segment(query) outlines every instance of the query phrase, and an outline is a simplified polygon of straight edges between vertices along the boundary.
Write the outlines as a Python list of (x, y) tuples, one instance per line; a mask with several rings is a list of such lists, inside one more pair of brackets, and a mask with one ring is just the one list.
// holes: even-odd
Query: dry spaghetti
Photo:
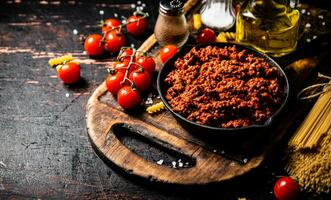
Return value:
[(320, 193), (324, 192), (329, 193), (331, 186), (331, 109), (331, 91), (326, 88), (330, 87), (331, 81), (327, 84), (324, 84), (323, 92), (303, 122), (299, 127), (289, 142), (289, 149), (288, 162), (286, 168), (289, 174), (297, 179), (301, 185), (308, 191)]

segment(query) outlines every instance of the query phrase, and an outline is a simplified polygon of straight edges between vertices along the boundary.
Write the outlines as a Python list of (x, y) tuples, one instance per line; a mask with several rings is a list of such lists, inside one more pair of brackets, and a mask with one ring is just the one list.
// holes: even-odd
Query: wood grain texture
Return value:
[[(272, 188), (278, 176), (286, 175), (282, 169), (282, 154), (279, 146), (262, 166), (253, 172), (234, 180), (215, 185), (209, 185), (205, 187), (168, 187), (163, 184), (147, 184), (141, 180), (123, 173), (116, 167), (105, 162), (97, 156), (89, 141), (86, 128), (85, 109), (86, 104), (95, 89), (105, 80), (106, 74), (105, 64), (103, 60), (96, 60), (83, 54), (83, 47), (78, 40), (79, 36), (72, 34), (75, 28), (80, 34), (99, 33), (100, 10), (104, 10), (104, 18), (113, 17), (115, 13), (119, 16), (130, 16), (133, 11), (131, 4), (137, 4), (137, 0), (97, 0), (47, 1), (32, 0), (26, 1), (6, 0), (0, 2), (0, 140), (0, 200), (61, 199), (153, 199), (162, 200), (169, 199), (173, 200), (182, 199), (205, 199), (209, 197), (215, 197), (219, 199), (236, 200), (240, 197), (255, 200), (273, 200)], [(72, 86), (64, 85), (57, 77), (56, 71), (48, 66), (48, 58), (65, 54), (72, 53), (82, 61), (81, 67), (82, 81)], [(145, 10), (150, 13), (150, 25), (146, 35), (136, 38), (126, 34), (128, 47), (133, 43), (137, 48), (144, 42), (153, 31), (153, 27), (158, 14), (155, 10), (158, 1), (142, 0), (146, 5)], [(322, 11), (327, 26), (313, 26), (304, 34), (311, 38), (320, 31), (330, 30), (327, 12)], [(147, 158), (153, 162), (165, 157), (153, 157), (154, 150), (143, 144), (139, 144), (137, 152), (144, 151)], [(303, 29), (306, 22), (313, 20), (315, 24), (321, 24), (321, 20), (316, 17), (321, 12), (312, 12), (312, 7), (306, 8), (312, 15), (303, 15)], [(313, 200), (330, 199), (326, 196), (307, 194), (304, 199)], [(329, 70), (329, 59), (325, 59), (318, 67), (326, 66)], [(294, 110), (302, 110), (303, 106), (299, 104), (292, 106)], [(132, 148), (132, 139), (124, 141), (126, 146)], [(289, 121), (295, 122), (294, 117), (300, 121), (300, 117), (294, 116)], [(156, 116), (159, 120), (163, 119), (162, 114)], [(314, 79), (314, 75), (309, 74), (308, 79)], [(317, 0), (309, 3), (326, 2)], [(194, 145), (198, 142), (191, 140)], [(110, 55), (108, 60), (114, 57)]]
[[(155, 181), (170, 183), (190, 185), (195, 184), (204, 184), (224, 181), (243, 174), (260, 165), (264, 156), (259, 156), (251, 158), (249, 162), (245, 164), (241, 164), (205, 149), (200, 145), (195, 144), (183, 138), (188, 137), (193, 137), (178, 125), (169, 114), (161, 120), (156, 119), (158, 127), (148, 122), (145, 117), (139, 118), (133, 117), (118, 109), (104, 103), (98, 99), (108, 91), (104, 83), (95, 90), (87, 104), (87, 122), (88, 132), (92, 142), (100, 152), (106, 156), (111, 161), (129, 173), (150, 179), (151, 177)], [(191, 168), (175, 169), (150, 162), (139, 156), (123, 145), (112, 131), (113, 124), (126, 124), (132, 127), (145, 137), (152, 138), (167, 146), (196, 160), (196, 165)], [(174, 130), (179, 137), (168, 133), (169, 128)], [(162, 127), (168, 127), (163, 130)], [(172, 123), (167, 122), (172, 121)]]

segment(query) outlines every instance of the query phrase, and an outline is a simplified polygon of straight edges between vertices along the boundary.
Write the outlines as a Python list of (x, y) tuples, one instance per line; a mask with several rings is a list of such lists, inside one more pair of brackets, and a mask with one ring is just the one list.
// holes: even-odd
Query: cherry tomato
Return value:
[(160, 51), (160, 58), (163, 64), (170, 58), (176, 54), (178, 50), (178, 48), (174, 45), (167, 45), (163, 47)]
[(127, 25), (127, 32), (135, 36), (140, 36), (145, 33), (146, 30), (148, 25), (146, 18), (142, 18), (142, 16), (138, 16), (134, 15), (128, 18), (128, 22), (129, 22)]
[[(122, 62), (117, 62), (114, 64), (114, 68), (116, 71), (120, 71), (125, 72), (130, 62), (129, 60), (125, 60)], [(137, 65), (133, 64), (132, 63), (129, 71), (129, 73), (130, 73), (135, 70), (139, 68)]]
[(139, 91), (133, 90), (131, 86), (123, 86), (119, 91), (117, 95), (117, 99), (118, 103), (122, 108), (127, 109), (131, 109), (137, 106), (141, 101), (141, 100), (140, 96), (138, 92)]
[(71, 84), (77, 82), (80, 78), (80, 68), (79, 64), (72, 62), (70, 62), (68, 63), (58, 67), (57, 69), (59, 78), (65, 83), (67, 84)]
[(125, 74), (125, 73), (121, 71), (119, 71), (115, 73), (117, 74), (111, 75), (109, 75), (106, 80), (106, 82), (107, 90), (113, 94), (113, 95), (117, 95), (118, 91), (124, 86), (120, 83), (124, 80)]
[(110, 18), (106, 20), (105, 21), (102, 27), (102, 33), (106, 32), (110, 30), (115, 27), (117, 27), (121, 25), (121, 22), (119, 20), (112, 18)]
[(114, 30), (116, 31), (111, 31), (107, 33), (105, 39), (106, 37), (105, 44), (105, 49), (110, 52), (119, 52), (120, 49), (125, 45), (125, 41), (126, 41), (124, 36), (121, 32)]
[(144, 70), (148, 72), (151, 76), (152, 73), (155, 69), (155, 64), (156, 66), (154, 59), (151, 57), (150, 57), (141, 56), (137, 58), (136, 63), (142, 66)]
[(130, 72), (129, 79), (132, 80), (135, 84), (136, 88), (140, 91), (144, 91), (148, 89), (150, 87), (151, 83), (151, 79), (149, 73), (146, 71), (142, 72), (138, 69), (139, 70), (136, 70), (131, 73)]
[(216, 38), (216, 34), (215, 33), (212, 29), (208, 28), (204, 28), (198, 35), (197, 38), (197, 42), (201, 44), (205, 44), (215, 42)]
[(98, 34), (92, 34), (87, 37), (84, 43), (84, 48), (88, 55), (93, 56), (99, 56), (104, 53), (104, 45), (102, 41), (102, 36)]
[(120, 59), (122, 60), (126, 60), (130, 61), (131, 57), (133, 54), (133, 50), (131, 48), (127, 48), (123, 50), (119, 56)]
[(274, 193), (275, 195), (278, 200), (294, 200), (298, 198), (300, 193), (300, 188), (299, 184), (289, 177), (283, 177), (279, 179), (278, 179), (274, 187)]

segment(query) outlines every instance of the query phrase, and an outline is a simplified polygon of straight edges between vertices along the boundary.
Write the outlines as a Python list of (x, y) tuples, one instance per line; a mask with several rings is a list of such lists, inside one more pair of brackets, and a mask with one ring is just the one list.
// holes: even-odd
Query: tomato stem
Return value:
[(140, 11), (136, 11), (133, 13), (135, 16), (140, 15), (140, 17), (138, 19), (130, 21), (127, 20), (123, 23), (117, 26), (115, 26), (108, 30), (103, 33), (103, 37), (102, 42), (105, 38), (106, 34), (114, 30), (122, 31), (120, 30), (124, 27), (123, 26), (129, 25), (127, 24), (138, 22), (138, 24), (140, 20), (145, 18), (149, 17), (149, 15), (146, 11), (146, 13)]

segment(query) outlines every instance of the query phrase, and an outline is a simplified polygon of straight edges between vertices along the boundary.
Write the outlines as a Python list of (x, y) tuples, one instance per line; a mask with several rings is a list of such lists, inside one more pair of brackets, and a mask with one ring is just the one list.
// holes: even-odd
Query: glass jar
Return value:
[(242, 43), (249, 45), (264, 53), (278, 57), (294, 51), (296, 48), (298, 36), (300, 13), (297, 9), (291, 8), (288, 4), (280, 0), (249, 0), (244, 3), (241, 8), (237, 18), (236, 33), (236, 41)]
[(180, 47), (185, 44), (189, 36), (189, 31), (183, 8), (183, 2), (176, 0), (169, 1), (165, 0), (161, 0), (160, 2), (159, 15), (155, 26), (154, 33), (157, 40), (160, 45), (164, 46), (168, 44), (173, 44)]
[(234, 25), (235, 21), (235, 12), (232, 4), (232, 0), (207, 0), (200, 12), (201, 18), (202, 23), (206, 26), (215, 30), (220, 31), (225, 31), (229, 29)]

